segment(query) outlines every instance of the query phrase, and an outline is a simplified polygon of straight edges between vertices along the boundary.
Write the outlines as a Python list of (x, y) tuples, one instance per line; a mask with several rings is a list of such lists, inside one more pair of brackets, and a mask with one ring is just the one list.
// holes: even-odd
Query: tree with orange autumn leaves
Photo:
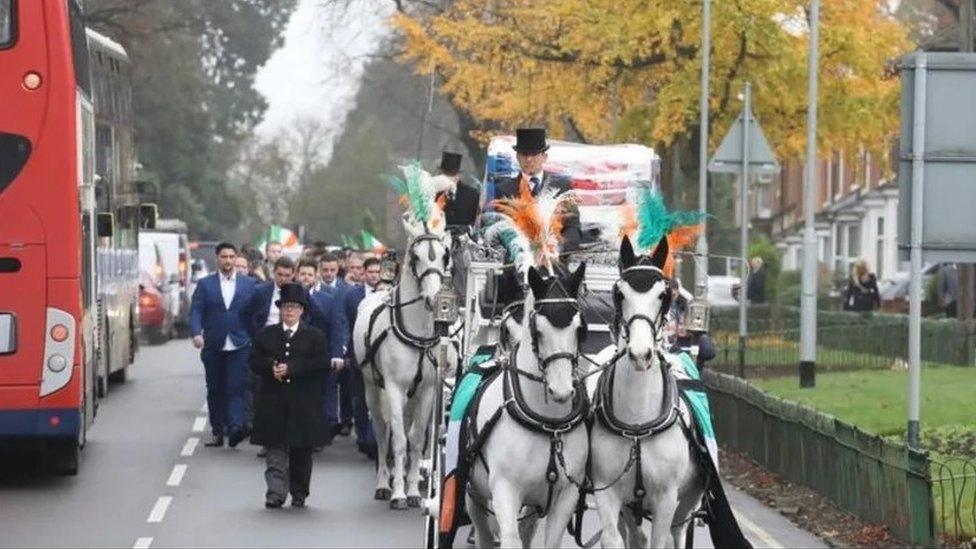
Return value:
[[(485, 128), (509, 130), (520, 124), (545, 123), (556, 137), (568, 134), (588, 142), (638, 141), (665, 149), (697, 128), (699, 113), (701, 6), (700, 0), (452, 0), (442, 9), (399, 9), (393, 20), (403, 39), (402, 60), (413, 63), (421, 74), (438, 73), (441, 91)], [(753, 82), (755, 112), (777, 154), (784, 159), (801, 157), (805, 146), (807, 35), (806, 0), (720, 0), (713, 3), (712, 69), (710, 73), (713, 151), (741, 108), (740, 91), (747, 80)], [(820, 76), (820, 152), (866, 150), (885, 153), (898, 126), (899, 82), (892, 62), (912, 48), (907, 29), (890, 14), (888, 0), (822, 0)]]

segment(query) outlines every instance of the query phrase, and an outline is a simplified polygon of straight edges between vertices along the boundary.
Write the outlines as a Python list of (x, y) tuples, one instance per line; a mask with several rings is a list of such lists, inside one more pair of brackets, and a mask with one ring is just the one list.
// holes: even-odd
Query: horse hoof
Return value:
[(393, 510), (404, 510), (408, 509), (408, 504), (406, 499), (402, 498), (395, 499), (391, 499), (390, 504), (390, 508)]
[(387, 488), (377, 488), (374, 494), (374, 500), (389, 500), (392, 494), (391, 490)]
[(407, 496), (407, 503), (408, 507), (415, 508), (419, 508), (421, 504), (421, 496)]

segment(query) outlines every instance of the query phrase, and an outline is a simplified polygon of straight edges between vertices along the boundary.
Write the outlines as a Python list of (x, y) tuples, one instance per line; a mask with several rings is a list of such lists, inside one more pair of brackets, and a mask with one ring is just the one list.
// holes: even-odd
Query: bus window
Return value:
[(88, 98), (92, 98), (92, 94), (88, 44), (82, 13), (77, 0), (66, 0), (68, 4), (73, 58), (77, 86), (86, 94)]
[(0, 49), (6, 48), (12, 45), (15, 39), (14, 18), (14, 0), (0, 0)]

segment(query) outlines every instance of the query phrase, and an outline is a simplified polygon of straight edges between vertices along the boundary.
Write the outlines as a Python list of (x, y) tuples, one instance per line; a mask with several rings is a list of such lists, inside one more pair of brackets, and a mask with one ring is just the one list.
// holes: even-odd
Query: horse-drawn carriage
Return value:
[[(658, 160), (651, 149), (634, 145), (600, 147), (554, 142), (545, 171), (568, 185), (582, 234), (578, 249), (560, 251), (545, 243), (535, 246), (516, 218), (524, 208), (537, 217), (529, 223), (551, 242), (560, 229), (568, 200), (546, 191), (541, 195), (494, 201), (495, 180), (518, 172), (509, 136), (492, 140), (483, 192), (486, 202), (503, 205), (510, 215), (502, 215), (477, 238), (452, 236), (431, 212), (440, 181), (413, 167), (402, 186), (412, 213), (404, 217), (409, 239), (400, 281), (388, 297), (361, 308), (354, 335), (357, 358), (372, 372), (366, 375), (367, 394), (383, 457), (391, 447), (392, 465), (380, 459), (376, 499), (389, 499), (394, 510), (418, 505), (425, 510), (428, 547), (450, 546), (460, 513), (471, 517), (480, 546), (491, 544), (496, 534), (504, 547), (532, 539), (538, 519), (546, 517), (546, 546), (560, 546), (572, 515), (583, 515), (587, 493), (597, 501), (604, 545), (635, 544), (647, 541), (640, 521), (652, 516), (651, 543), (681, 546), (705, 494), (714, 495), (714, 469), (698, 422), (709, 413), (687, 397), (693, 392), (705, 397), (699, 382), (679, 386), (678, 377), (698, 374), (693, 359), (672, 354), (663, 337), (674, 293), (670, 276), (672, 235), (701, 216), (667, 212), (657, 188)], [(522, 261), (513, 267), (510, 242), (501, 253), (491, 244), (508, 231), (526, 246)], [(464, 266), (457, 291), (446, 283), (451, 254)], [(420, 498), (421, 476), (426, 476), (426, 498)], [(574, 527), (579, 541), (581, 522)]]

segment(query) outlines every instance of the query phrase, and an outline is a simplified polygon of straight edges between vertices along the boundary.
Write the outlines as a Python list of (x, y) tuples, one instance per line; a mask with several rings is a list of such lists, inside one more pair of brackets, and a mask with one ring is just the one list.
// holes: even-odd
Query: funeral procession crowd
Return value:
[[(363, 375), (353, 358), (351, 335), (359, 304), (366, 296), (388, 289), (394, 277), (381, 277), (381, 263), (395, 261), (395, 252), (380, 254), (349, 250), (327, 251), (324, 243), (307, 244), (297, 260), (284, 255), (281, 242), (268, 241), (262, 254), (252, 246), (238, 247), (225, 241), (216, 246), (218, 271), (199, 280), (191, 301), (190, 328), (194, 346), (199, 349), (206, 375), (207, 405), (212, 433), (205, 447), (236, 447), (245, 440), (262, 447), (258, 455), (266, 459), (266, 508), (281, 508), (290, 493), (292, 506), (303, 507), (309, 492), (313, 453), (332, 443), (334, 437), (355, 434), (358, 451), (375, 461), (377, 449), (364, 396)], [(475, 184), (460, 180), (456, 191), (447, 198), (447, 222), (454, 226), (471, 226), (480, 203)], [(440, 166), (441, 173), (461, 180), (461, 154), (444, 152)]]
[[(246, 440), (260, 447), (259, 456), (266, 458), (266, 508), (283, 507), (290, 493), (293, 507), (303, 507), (309, 494), (313, 455), (339, 436), (350, 436), (354, 431), (359, 452), (376, 461), (377, 449), (364, 393), (363, 372), (353, 356), (352, 330), (360, 303), (371, 294), (388, 290), (395, 282), (398, 269), (395, 251), (380, 254), (347, 250), (328, 252), (324, 243), (306, 245), (297, 261), (284, 255), (280, 242), (268, 242), (263, 259), (254, 247), (241, 249), (227, 242), (216, 246), (218, 272), (200, 279), (191, 300), (190, 328), (194, 346), (199, 349), (206, 374), (207, 402), (212, 435), (205, 446), (234, 448)], [(456, 189), (443, 199), (447, 229), (467, 234), (484, 222), (478, 214), (492, 207), (492, 199), (515, 196), (526, 187), (535, 198), (545, 191), (560, 193), (569, 190), (543, 171), (548, 146), (544, 129), (523, 128), (516, 131), (519, 176), (496, 182), (493, 197), (482, 197), (478, 183), (460, 172), (462, 155), (444, 151), (439, 172), (456, 180)], [(578, 217), (569, 216), (561, 228), (564, 250), (576, 247), (582, 238)], [(711, 359), (711, 344), (703, 337), (699, 361)]]

